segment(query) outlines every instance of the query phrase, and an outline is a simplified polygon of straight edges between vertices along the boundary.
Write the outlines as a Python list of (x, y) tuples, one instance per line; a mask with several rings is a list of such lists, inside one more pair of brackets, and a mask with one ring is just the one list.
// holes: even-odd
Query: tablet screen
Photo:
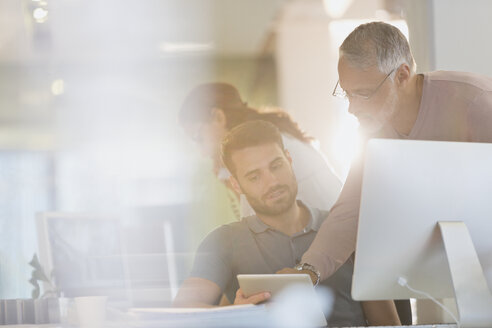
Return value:
[(311, 279), (308, 274), (239, 274), (237, 276), (240, 287), (246, 297), (247, 297), (260, 292), (270, 292), (272, 296), (273, 296), (283, 289), (294, 284), (306, 286), (312, 289), (313, 287)]

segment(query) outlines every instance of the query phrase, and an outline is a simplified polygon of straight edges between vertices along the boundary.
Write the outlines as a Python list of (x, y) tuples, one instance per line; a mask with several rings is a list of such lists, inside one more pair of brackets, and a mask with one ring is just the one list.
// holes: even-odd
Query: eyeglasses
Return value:
[(396, 68), (386, 75), (386, 76), (382, 81), (369, 95), (365, 95), (354, 93), (348, 93), (340, 87), (339, 80), (338, 80), (332, 93), (333, 96), (341, 98), (350, 100), (351, 99), (359, 99), (368, 100), (378, 92), (378, 91), (387, 79), (396, 69)]

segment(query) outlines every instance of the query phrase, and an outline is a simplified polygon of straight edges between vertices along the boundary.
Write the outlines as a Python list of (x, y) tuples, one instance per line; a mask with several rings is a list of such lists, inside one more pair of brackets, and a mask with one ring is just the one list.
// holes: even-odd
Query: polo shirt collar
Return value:
[[(320, 215), (320, 211), (312, 208), (308, 206), (301, 201), (297, 200), (298, 204), (305, 207), (309, 213), (309, 219), (308, 223), (305, 228), (302, 232), (307, 232), (311, 230), (318, 231), (320, 226), (322, 222)], [(269, 229), (271, 230), (275, 230), (270, 226), (261, 221), (257, 215), (251, 215), (253, 216), (246, 217), (242, 220), (245, 220), (250, 230), (256, 234), (264, 232)]]

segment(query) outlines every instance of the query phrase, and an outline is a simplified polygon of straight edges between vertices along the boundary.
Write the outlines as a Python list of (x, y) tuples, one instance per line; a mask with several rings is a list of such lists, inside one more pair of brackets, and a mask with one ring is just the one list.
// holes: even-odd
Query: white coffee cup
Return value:
[(79, 327), (84, 328), (99, 328), (103, 327), (105, 322), (106, 316), (106, 308), (107, 296), (86, 296), (82, 297), (75, 297), (75, 305), (79, 326)]

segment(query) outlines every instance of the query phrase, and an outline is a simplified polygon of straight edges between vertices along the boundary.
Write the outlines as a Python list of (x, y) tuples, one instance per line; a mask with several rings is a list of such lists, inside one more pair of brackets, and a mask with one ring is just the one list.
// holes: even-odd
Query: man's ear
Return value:
[(237, 180), (232, 174), (229, 178), (231, 185), (238, 195), (243, 193), (238, 181)]
[(411, 75), (411, 70), (407, 63), (403, 63), (397, 70), (395, 75), (395, 79), (398, 85), (402, 86), (406, 84), (410, 79)]
[(219, 108), (214, 108), (212, 114), (212, 121), (216, 124), (223, 127), (226, 127), (227, 120), (225, 114), (223, 110)]

